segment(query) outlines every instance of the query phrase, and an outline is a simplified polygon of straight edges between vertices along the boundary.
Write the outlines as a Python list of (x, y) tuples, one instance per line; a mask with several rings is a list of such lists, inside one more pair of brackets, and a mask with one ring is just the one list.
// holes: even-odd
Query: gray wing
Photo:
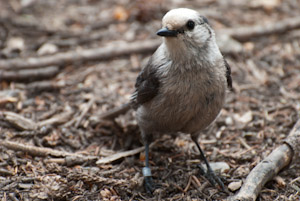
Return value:
[(131, 98), (131, 102), (132, 106), (136, 109), (141, 105), (149, 101), (155, 97), (158, 93), (159, 88), (160, 84), (159, 80), (156, 74), (156, 68), (152, 64), (152, 59), (150, 59), (148, 63), (145, 67), (139, 74), (136, 80), (135, 88), (137, 89), (135, 91)]
[(231, 73), (231, 69), (229, 65), (225, 59), (224, 60), (224, 61), (226, 69), (226, 76), (228, 88), (231, 90), (233, 89), (232, 86), (232, 80)]

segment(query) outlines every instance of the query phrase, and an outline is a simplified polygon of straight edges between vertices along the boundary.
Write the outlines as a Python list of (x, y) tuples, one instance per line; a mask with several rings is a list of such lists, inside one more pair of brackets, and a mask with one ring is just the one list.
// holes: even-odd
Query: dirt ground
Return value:
[[(175, 138), (165, 135), (156, 141), (150, 152), (150, 160), (154, 181), (160, 187), (150, 196), (144, 190), (141, 169), (144, 165), (144, 155), (141, 150), (127, 156), (105, 162), (98, 161), (111, 155), (137, 149), (143, 146), (140, 140), (138, 127), (132, 110), (112, 120), (100, 120), (100, 115), (127, 102), (134, 89), (135, 79), (141, 68), (147, 61), (161, 39), (154, 34), (161, 26), (161, 18), (171, 8), (186, 7), (194, 9), (205, 15), (216, 32), (220, 47), (232, 70), (233, 92), (228, 92), (227, 102), (216, 121), (199, 136), (199, 141), (210, 162), (224, 162), (230, 166), (221, 175), (227, 188), (230, 183), (244, 181), (251, 169), (283, 142), (300, 116), (300, 2), (296, 0), (205, 0), (201, 1), (125, 0), (54, 0), (50, 1), (36, 0), (0, 0), (0, 135), (1, 139), (0, 154), (0, 200), (223, 200), (235, 194), (237, 190), (231, 189), (227, 194), (211, 186), (199, 173), (196, 165), (200, 162), (197, 149), (188, 135), (180, 134)], [(299, 156), (295, 156), (292, 164), (264, 186), (257, 200), (300, 200), (300, 163)], [(285, 29), (276, 28), (272, 31), (250, 33), (254, 28), (241, 35), (236, 29), (242, 27), (258, 26), (262, 29), (280, 23), (285, 25)], [(148, 40), (151, 47), (131, 51), (129, 46), (133, 43), (144, 45)], [(97, 50), (102, 53), (93, 57), (83, 54), (87, 50)], [(129, 52), (115, 53), (127, 47)], [(292, 25), (294, 19), (298, 20), (298, 25)]]

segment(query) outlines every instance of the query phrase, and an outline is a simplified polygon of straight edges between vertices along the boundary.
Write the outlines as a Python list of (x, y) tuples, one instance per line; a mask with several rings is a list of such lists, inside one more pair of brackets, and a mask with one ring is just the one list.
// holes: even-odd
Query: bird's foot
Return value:
[(144, 167), (142, 170), (144, 178), (144, 185), (145, 189), (148, 194), (152, 194), (152, 193), (156, 188), (156, 186), (154, 182), (153, 181), (151, 173), (151, 169), (148, 167)]
[(152, 192), (156, 189), (156, 185), (153, 181), (152, 176), (146, 176), (148, 177), (144, 177), (144, 186), (145, 190), (148, 194), (152, 194)]
[(210, 183), (211, 185), (215, 187), (217, 183), (219, 186), (224, 191), (225, 189), (224, 184), (220, 178), (220, 177), (217, 176), (211, 168), (210, 166), (208, 167), (206, 171), (205, 170), (202, 166), (203, 165), (198, 165), (198, 166), (200, 170), (200, 174), (204, 176)]

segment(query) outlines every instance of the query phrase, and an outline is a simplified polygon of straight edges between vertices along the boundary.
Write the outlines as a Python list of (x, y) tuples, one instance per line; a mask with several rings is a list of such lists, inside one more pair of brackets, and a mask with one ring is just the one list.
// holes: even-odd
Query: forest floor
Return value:
[[(215, 122), (199, 135), (199, 142), (210, 162), (225, 162), (229, 167), (221, 174), (226, 187), (234, 181), (236, 185), (244, 181), (251, 169), (283, 142), (300, 116), (300, 5), (298, 0), (240, 0), (236, 1), (224, 0), (185, 1), (141, 0), (101, 0), (54, 0), (50, 1), (36, 0), (16, 0), (10, 1), (0, 0), (0, 200), (221, 200), (235, 194), (236, 189), (232, 188), (227, 194), (210, 185), (206, 179), (198, 173), (197, 165), (200, 161), (197, 149), (188, 135), (180, 134), (175, 138), (165, 135), (156, 140), (150, 151), (150, 160), (154, 182), (160, 186), (151, 196), (144, 191), (141, 169), (144, 165), (144, 155), (138, 127), (132, 109), (112, 120), (104, 120), (99, 117), (107, 111), (127, 103), (134, 90), (135, 81), (138, 73), (162, 40), (154, 34), (161, 26), (161, 19), (166, 12), (173, 8), (184, 7), (195, 9), (208, 18), (211, 25), (216, 32), (220, 48), (232, 69), (233, 91), (228, 93), (226, 104)], [(264, 186), (257, 200), (300, 200), (300, 160), (296, 159), (292, 164)], [(254, 27), (243, 32), (238, 28)], [(118, 156), (112, 160), (111, 155)]]

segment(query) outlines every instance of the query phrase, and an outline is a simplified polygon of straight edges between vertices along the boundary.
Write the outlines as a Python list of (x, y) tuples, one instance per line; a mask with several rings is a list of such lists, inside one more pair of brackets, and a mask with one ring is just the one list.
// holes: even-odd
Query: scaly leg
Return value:
[(151, 194), (154, 191), (155, 187), (155, 186), (152, 179), (151, 170), (149, 164), (149, 144), (148, 140), (146, 140), (145, 145), (145, 166), (142, 170), (142, 171), (144, 178), (144, 185), (146, 192)]
[(216, 185), (216, 182), (222, 189), (223, 190), (225, 189), (224, 186), (223, 182), (221, 180), (218, 176), (216, 176), (214, 172), (210, 166), (198, 142), (197, 143), (197, 139), (192, 138), (195, 143), (197, 147), (200, 152), (200, 159), (206, 164), (207, 170), (206, 172), (205, 172), (203, 167), (199, 164), (199, 166), (201, 173), (202, 174), (206, 177), (213, 187), (214, 186)]

